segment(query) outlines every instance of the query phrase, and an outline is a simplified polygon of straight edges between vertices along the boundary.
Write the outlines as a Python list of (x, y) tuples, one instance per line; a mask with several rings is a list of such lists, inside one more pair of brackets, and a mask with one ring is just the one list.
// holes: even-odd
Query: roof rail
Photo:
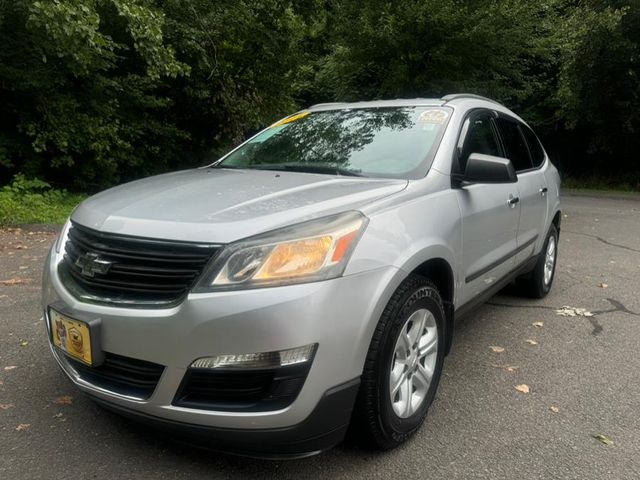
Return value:
[(461, 93), (457, 94), (451, 94), (443, 96), (441, 99), (447, 102), (457, 99), (467, 98), (483, 100), (493, 103), (501, 105), (500, 103), (494, 100), (487, 97), (481, 96), (476, 94), (466, 93)]
[(320, 103), (312, 105), (309, 107), (307, 108), (312, 108), (329, 106), (338, 105), (344, 104), (344, 102), (328, 102), (324, 103)]

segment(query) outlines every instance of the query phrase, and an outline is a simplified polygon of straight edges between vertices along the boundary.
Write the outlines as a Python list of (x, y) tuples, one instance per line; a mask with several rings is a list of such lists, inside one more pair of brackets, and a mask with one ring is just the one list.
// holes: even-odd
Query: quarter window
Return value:
[(537, 168), (543, 163), (545, 158), (545, 154), (543, 149), (539, 140), (533, 131), (529, 128), (525, 126), (521, 126), (521, 129), (526, 139), (531, 155), (533, 162), (533, 166)]
[(501, 135), (506, 151), (506, 156), (512, 163), (516, 172), (522, 171), (532, 168), (532, 164), (528, 149), (519, 126), (516, 122), (502, 118), (497, 119)]

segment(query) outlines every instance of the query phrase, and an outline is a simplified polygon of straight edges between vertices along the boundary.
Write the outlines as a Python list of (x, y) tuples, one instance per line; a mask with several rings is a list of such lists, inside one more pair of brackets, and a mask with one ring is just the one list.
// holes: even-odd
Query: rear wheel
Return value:
[(551, 288), (555, 273), (558, 247), (558, 231), (552, 223), (543, 248), (540, 254), (534, 270), (525, 278), (519, 279), (518, 284), (520, 285), (521, 291), (524, 295), (533, 298), (542, 298), (546, 296)]
[(355, 412), (355, 427), (368, 444), (379, 449), (389, 449), (398, 446), (414, 434), (422, 424), (435, 395), (442, 370), (445, 347), (443, 326), (445, 319), (441, 298), (437, 289), (430, 281), (418, 276), (410, 276), (395, 292), (384, 311), (374, 334), (367, 357)]

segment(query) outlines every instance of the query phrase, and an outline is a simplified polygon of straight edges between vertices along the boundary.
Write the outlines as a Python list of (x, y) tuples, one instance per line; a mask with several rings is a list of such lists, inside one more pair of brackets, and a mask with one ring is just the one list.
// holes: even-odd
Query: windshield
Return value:
[(388, 108), (363, 108), (299, 113), (281, 120), (236, 149), (214, 166), (224, 168), (285, 170), (345, 175), (401, 178), (411, 179), (423, 177), (428, 170), (450, 116), (450, 110), (442, 107), (392, 107)]

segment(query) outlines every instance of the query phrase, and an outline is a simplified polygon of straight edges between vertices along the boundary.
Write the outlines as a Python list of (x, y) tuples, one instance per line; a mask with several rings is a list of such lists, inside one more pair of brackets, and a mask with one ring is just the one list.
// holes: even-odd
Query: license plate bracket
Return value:
[(101, 365), (104, 360), (104, 353), (101, 347), (101, 319), (71, 312), (65, 305), (58, 303), (48, 306), (48, 328), (51, 342), (56, 348), (67, 356), (86, 365), (94, 367)]

